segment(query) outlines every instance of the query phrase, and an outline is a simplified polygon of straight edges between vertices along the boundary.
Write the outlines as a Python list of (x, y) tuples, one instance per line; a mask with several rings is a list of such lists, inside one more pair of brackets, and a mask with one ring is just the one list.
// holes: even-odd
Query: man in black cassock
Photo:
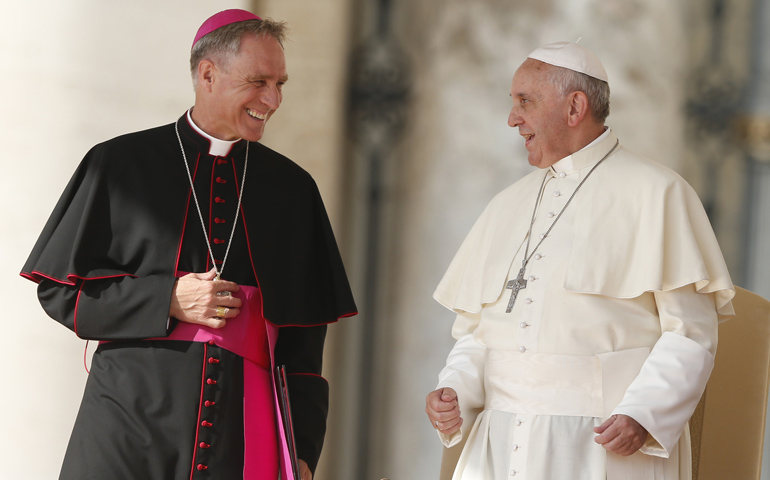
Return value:
[[(275, 478), (274, 466), (256, 466), (243, 438), (257, 438), (257, 444), (278, 442), (276, 425), (265, 425), (256, 432), (243, 425), (249, 408), (244, 406), (244, 372), (251, 364), (267, 369), (271, 364), (286, 365), (297, 454), (303, 480), (311, 478), (319, 459), (326, 426), (329, 386), (320, 375), (326, 324), (357, 312), (337, 247), (319, 192), (311, 176), (290, 160), (260, 144), (265, 124), (280, 104), (287, 75), (283, 51), (284, 25), (241, 10), (227, 10), (211, 17), (201, 27), (193, 43), (191, 67), (196, 96), (194, 107), (172, 124), (115, 138), (91, 148), (68, 184), (20, 274), (38, 283), (38, 295), (45, 312), (82, 338), (100, 340), (61, 472), (61, 479), (135, 480)], [(217, 334), (247, 321), (262, 328), (247, 353), (231, 351), (229, 344), (244, 340)], [(265, 331), (278, 331), (273, 354)]]

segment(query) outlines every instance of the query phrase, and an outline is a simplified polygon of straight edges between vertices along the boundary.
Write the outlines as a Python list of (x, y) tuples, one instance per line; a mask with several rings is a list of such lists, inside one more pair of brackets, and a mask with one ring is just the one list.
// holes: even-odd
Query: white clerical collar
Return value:
[(205, 138), (209, 140), (210, 143), (209, 154), (213, 156), (219, 156), (223, 157), (228, 155), (231, 150), (232, 146), (240, 140), (227, 141), (215, 138), (204, 131), (196, 125), (191, 116), (192, 109), (187, 110), (187, 117), (188, 121), (195, 131)]
[[(563, 172), (569, 172), (575, 170), (575, 166), (573, 160), (574, 153), (554, 163), (551, 167), (552, 171), (556, 173)], [(605, 128), (604, 132), (598, 137), (579, 151), (585, 150), (599, 143), (610, 135), (610, 128), (606, 127)]]

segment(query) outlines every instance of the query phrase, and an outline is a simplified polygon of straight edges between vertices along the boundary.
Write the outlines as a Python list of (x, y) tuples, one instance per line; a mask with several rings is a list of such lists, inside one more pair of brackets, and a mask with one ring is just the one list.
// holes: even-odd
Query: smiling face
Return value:
[(192, 113), (194, 122), (207, 133), (222, 140), (235, 140), (241, 138), (251, 141), (259, 141), (263, 136), (265, 124), (282, 102), (282, 87), (288, 79), (283, 48), (275, 38), (265, 35), (259, 37), (248, 35), (242, 38), (239, 53), (228, 62), (213, 62), (207, 59), (200, 63), (198, 71), (198, 84), (196, 90), (196, 103)]
[(509, 126), (518, 128), (520, 133), (525, 139), (525, 146), (529, 153), (528, 160), (530, 164), (539, 168), (546, 168), (574, 152), (570, 149), (568, 120), (570, 111), (570, 102), (568, 97), (562, 96), (548, 78), (549, 65), (533, 59), (527, 59), (519, 68), (514, 75), (510, 92), (513, 99), (513, 104), (508, 121)]

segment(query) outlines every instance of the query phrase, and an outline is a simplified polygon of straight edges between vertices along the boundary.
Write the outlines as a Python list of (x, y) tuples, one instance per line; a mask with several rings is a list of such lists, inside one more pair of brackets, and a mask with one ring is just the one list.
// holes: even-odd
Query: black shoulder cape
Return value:
[[(79, 279), (96, 279), (123, 276), (175, 275), (191, 190), (172, 123), (161, 127), (121, 136), (93, 147), (83, 160), (63, 193), (22, 270), (21, 275), (36, 282), (45, 278), (72, 285)], [(335, 239), (316, 184), (309, 174), (289, 159), (258, 143), (250, 143), (249, 161), (241, 211), (248, 238), (250, 255), (263, 298), (265, 318), (279, 326), (326, 324), (357, 313)], [(183, 116), (178, 123), (188, 158), (209, 145), (208, 141), (194, 131)], [(245, 142), (241, 141), (233, 148), (245, 150)]]

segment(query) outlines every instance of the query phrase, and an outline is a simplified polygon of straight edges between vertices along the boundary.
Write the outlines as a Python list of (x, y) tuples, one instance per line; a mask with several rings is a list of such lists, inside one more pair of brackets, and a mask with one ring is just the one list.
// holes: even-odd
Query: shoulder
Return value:
[(83, 162), (90, 166), (107, 171), (116, 169), (120, 171), (125, 168), (138, 169), (149, 168), (160, 165), (165, 160), (169, 160), (173, 152), (178, 152), (178, 146), (175, 136), (173, 124), (162, 126), (121, 135), (95, 145), (87, 154)]
[(132, 152), (150, 149), (159, 145), (175, 144), (175, 136), (173, 124), (169, 124), (140, 131), (124, 134), (105, 141), (98, 144), (92, 149), (101, 152)]
[[(624, 188), (630, 188), (636, 190), (662, 192), (675, 188), (691, 189), (688, 183), (674, 170), (653, 160), (638, 154), (622, 146), (613, 158), (608, 159), (606, 167), (600, 166), (596, 173), (601, 173), (609, 182), (622, 184)], [(624, 178), (631, 179), (627, 182), (620, 181)]]
[[(288, 182), (295, 186), (303, 186), (315, 189), (316, 185), (314, 180), (309, 172), (287, 157), (260, 143), (250, 143), (251, 152), (250, 157), (256, 159), (255, 166), (265, 178), (271, 181)], [(248, 168), (252, 168), (252, 163), (251, 161)]]

